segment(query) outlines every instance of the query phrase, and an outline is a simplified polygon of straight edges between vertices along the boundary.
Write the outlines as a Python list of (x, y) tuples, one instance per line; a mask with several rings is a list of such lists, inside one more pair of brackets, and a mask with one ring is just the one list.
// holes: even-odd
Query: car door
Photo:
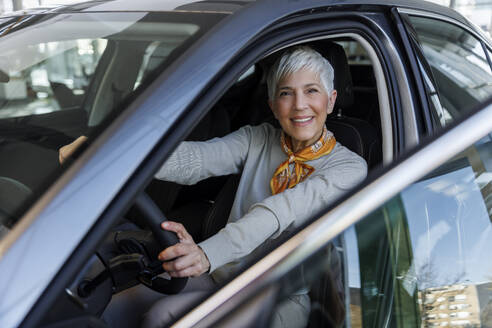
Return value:
[[(247, 327), (268, 326), (277, 307), (306, 281), (310, 287), (311, 311), (309, 327), (425, 327), (436, 326), (489, 327), (492, 322), (492, 259), (489, 254), (492, 243), (492, 105), (489, 100), (485, 108), (422, 146), (378, 177), (369, 182), (359, 191), (289, 239), (239, 275), (228, 284), (175, 323), (173, 327), (228, 327), (232, 322)], [(338, 312), (333, 308), (340, 305), (340, 299), (343, 306)], [(339, 281), (345, 286), (341, 289), (337, 285)]]

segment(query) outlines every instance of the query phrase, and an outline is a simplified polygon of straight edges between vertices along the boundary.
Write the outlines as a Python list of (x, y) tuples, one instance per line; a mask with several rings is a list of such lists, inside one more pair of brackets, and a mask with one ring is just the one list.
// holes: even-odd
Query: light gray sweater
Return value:
[(367, 171), (367, 166), (363, 158), (337, 143), (331, 153), (316, 160), (307, 162), (316, 169), (306, 180), (293, 188), (272, 196), (269, 184), (273, 174), (280, 163), (287, 159), (280, 145), (281, 130), (275, 128), (268, 123), (257, 126), (246, 126), (222, 138), (216, 138), (203, 142), (182, 142), (177, 149), (155, 175), (157, 179), (190, 185), (209, 177), (233, 174), (243, 171), (227, 225), (216, 234), (199, 244), (209, 259), (214, 279), (219, 282), (228, 277), (231, 272), (246, 256), (273, 239), (294, 229), (315, 213), (319, 211), (365, 178)]

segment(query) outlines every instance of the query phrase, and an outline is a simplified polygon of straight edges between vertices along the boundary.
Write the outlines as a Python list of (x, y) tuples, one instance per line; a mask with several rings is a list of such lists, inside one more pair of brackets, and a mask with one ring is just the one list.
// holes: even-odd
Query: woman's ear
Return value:
[(335, 89), (331, 91), (332, 92), (328, 95), (328, 99), (327, 114), (328, 114), (332, 113), (336, 99), (337, 95), (337, 91)]

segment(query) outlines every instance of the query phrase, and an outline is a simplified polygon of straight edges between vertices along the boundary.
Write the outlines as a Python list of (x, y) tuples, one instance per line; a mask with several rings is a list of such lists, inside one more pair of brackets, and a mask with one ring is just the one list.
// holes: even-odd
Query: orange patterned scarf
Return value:
[[(284, 191), (285, 189), (292, 188), (299, 183), (303, 181), (314, 172), (315, 168), (303, 162), (317, 159), (330, 153), (336, 144), (336, 141), (334, 137), (325, 127), (323, 131), (322, 135), (318, 141), (312, 145), (305, 148), (295, 153), (292, 150), (291, 138), (282, 131), (281, 140), (281, 147), (288, 157), (288, 159), (279, 165), (274, 174), (270, 182), (271, 191), (273, 195)], [(294, 165), (294, 170), (291, 169), (292, 162)]]

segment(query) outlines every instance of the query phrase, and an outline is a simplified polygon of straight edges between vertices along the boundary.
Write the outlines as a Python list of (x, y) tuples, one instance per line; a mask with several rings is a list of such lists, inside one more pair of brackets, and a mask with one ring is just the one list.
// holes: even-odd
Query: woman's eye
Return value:
[(287, 91), (283, 91), (279, 93), (280, 98), (281, 97), (284, 96), (288, 96), (290, 93)]
[(307, 90), (309, 94), (310, 93), (317, 93), (318, 91), (318, 90), (314, 88), (311, 88)]

